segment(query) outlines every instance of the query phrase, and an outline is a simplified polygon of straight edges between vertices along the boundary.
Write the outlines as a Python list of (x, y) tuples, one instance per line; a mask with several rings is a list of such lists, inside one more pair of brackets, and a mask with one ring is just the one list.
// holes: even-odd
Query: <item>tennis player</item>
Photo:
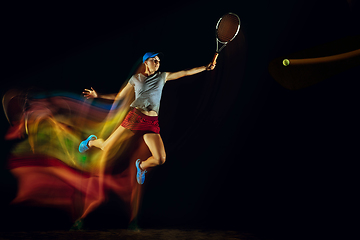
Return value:
[[(211, 63), (206, 66), (199, 67), (188, 70), (176, 72), (159, 72), (160, 62), (159, 53), (152, 52), (148, 52), (143, 55), (141, 71), (132, 76), (127, 84), (120, 93), (118, 97), (122, 98), (129, 93), (133, 92), (135, 95), (135, 99), (131, 104), (132, 109), (127, 115), (121, 124), (106, 140), (98, 139), (95, 135), (91, 135), (85, 140), (80, 143), (79, 150), (81, 152), (87, 151), (90, 147), (96, 147), (103, 150), (107, 150), (121, 135), (125, 133), (131, 136), (140, 131), (146, 144), (151, 152), (152, 156), (142, 162), (139, 158), (135, 164), (137, 169), (137, 173), (136, 177), (139, 184), (144, 184), (146, 169), (160, 165), (165, 163), (166, 158), (166, 154), (163, 142), (160, 133), (158, 118), (160, 103), (163, 87), (167, 81), (174, 80), (187, 76), (193, 75), (208, 70), (214, 70), (215, 64)], [(83, 93), (85, 98), (101, 98), (115, 100), (116, 94), (103, 95), (99, 94), (92, 88), (90, 89), (85, 89)]]

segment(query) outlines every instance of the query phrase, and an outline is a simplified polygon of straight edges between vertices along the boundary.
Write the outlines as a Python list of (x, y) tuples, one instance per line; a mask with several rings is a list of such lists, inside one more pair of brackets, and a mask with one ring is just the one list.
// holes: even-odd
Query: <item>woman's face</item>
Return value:
[(145, 62), (148, 67), (149, 71), (153, 73), (157, 71), (158, 71), (158, 70), (160, 66), (160, 58), (158, 56), (154, 56), (156, 57), (150, 58)]

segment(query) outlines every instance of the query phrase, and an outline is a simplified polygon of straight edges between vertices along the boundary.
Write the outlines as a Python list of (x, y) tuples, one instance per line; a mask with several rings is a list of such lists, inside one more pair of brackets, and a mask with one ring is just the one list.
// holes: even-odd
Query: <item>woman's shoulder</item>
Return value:
[(165, 78), (166, 76), (166, 72), (158, 72), (158, 73), (161, 78)]
[(145, 78), (146, 78), (143, 74), (139, 73), (135, 74), (131, 77), (131, 79), (140, 81)]

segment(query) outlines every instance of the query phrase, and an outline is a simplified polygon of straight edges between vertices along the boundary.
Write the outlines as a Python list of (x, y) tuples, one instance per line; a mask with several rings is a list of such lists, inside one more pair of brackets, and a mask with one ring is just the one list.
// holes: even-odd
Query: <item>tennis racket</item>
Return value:
[(236, 14), (232, 13), (228, 13), (224, 15), (218, 20), (216, 27), (216, 52), (213, 58), (212, 64), (215, 65), (216, 61), (221, 50), (230, 42), (236, 37), (240, 29), (240, 19)]

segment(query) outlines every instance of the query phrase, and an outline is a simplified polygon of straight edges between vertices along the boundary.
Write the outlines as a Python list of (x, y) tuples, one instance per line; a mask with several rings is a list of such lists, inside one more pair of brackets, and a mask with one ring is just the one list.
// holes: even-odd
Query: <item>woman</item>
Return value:
[[(87, 150), (91, 147), (96, 147), (106, 151), (118, 138), (124, 134), (133, 135), (140, 130), (143, 134), (143, 138), (150, 151), (152, 156), (144, 161), (136, 160), (137, 176), (137, 181), (140, 185), (144, 183), (146, 170), (148, 168), (163, 164), (166, 159), (166, 154), (163, 142), (159, 132), (158, 115), (161, 96), (164, 84), (169, 80), (173, 80), (192, 75), (208, 70), (212, 70), (216, 67), (211, 63), (206, 66), (199, 67), (187, 70), (176, 72), (158, 72), (160, 65), (159, 53), (149, 52), (144, 54), (142, 64), (142, 70), (131, 77), (124, 89), (119, 93), (118, 97), (121, 98), (130, 92), (135, 92), (135, 99), (130, 106), (134, 108), (130, 111), (121, 124), (106, 140), (98, 139), (95, 135), (91, 135), (79, 145), (79, 151), (83, 152)], [(102, 98), (115, 100), (117, 94), (103, 95), (99, 95), (93, 88), (89, 89), (85, 89), (84, 97), (91, 98)]]

